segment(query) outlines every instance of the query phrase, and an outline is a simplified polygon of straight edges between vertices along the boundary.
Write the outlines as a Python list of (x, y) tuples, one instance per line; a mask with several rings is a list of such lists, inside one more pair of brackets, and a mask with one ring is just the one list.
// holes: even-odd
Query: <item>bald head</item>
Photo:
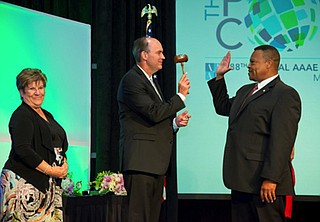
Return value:
[(133, 48), (132, 52), (136, 62), (148, 75), (151, 75), (161, 69), (162, 69), (162, 63), (165, 58), (163, 54), (163, 50), (162, 45), (159, 40), (156, 39), (151, 37), (143, 37), (139, 38), (134, 41)]
[(144, 51), (148, 52), (150, 51), (149, 44), (152, 42), (156, 42), (156, 43), (161, 45), (161, 44), (157, 39), (150, 37), (141, 37), (137, 39), (134, 42), (132, 51), (134, 58), (137, 63), (141, 62), (141, 52)]

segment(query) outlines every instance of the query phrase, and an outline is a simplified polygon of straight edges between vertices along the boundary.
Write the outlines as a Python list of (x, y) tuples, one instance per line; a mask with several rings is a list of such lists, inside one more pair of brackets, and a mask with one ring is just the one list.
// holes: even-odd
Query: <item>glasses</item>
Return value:
[(42, 92), (44, 92), (45, 88), (44, 86), (39, 86), (41, 87), (26, 87), (27, 90), (31, 92), (36, 93), (37, 91)]

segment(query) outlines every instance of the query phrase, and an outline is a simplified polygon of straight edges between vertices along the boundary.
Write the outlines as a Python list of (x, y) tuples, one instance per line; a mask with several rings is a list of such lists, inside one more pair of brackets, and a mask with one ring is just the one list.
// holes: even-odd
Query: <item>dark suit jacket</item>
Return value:
[(132, 170), (150, 173), (160, 175), (164, 175), (168, 168), (172, 150), (174, 132), (173, 131), (172, 122), (174, 114), (185, 107), (184, 103), (178, 95), (174, 95), (169, 101), (162, 102), (150, 82), (136, 64), (132, 69), (127, 72), (120, 82), (117, 96), (119, 108), (120, 132), (120, 155), (122, 159), (122, 171)]
[[(44, 193), (48, 189), (49, 183), (49, 177), (35, 169), (40, 163), (44, 160), (50, 164), (54, 162), (55, 158), (54, 147), (52, 141), (52, 137), (51, 132), (48, 126), (42, 118), (28, 105), (23, 102), (13, 113), (10, 120), (9, 127), (12, 143), (12, 147), (8, 159), (5, 164), (4, 168), (11, 170), (20, 176)], [(64, 157), (68, 146), (67, 137), (65, 133), (62, 149), (63, 148), (62, 154)], [(45, 110), (43, 110), (46, 116), (49, 117), (55, 121), (51, 113)]]
[(227, 93), (226, 85), (224, 79), (217, 81), (211, 79), (208, 83), (213, 99), (215, 109), (218, 115), (229, 116), (229, 124), (224, 154), (223, 169), (223, 177), (226, 187), (233, 190), (255, 194), (259, 194), (260, 189), (263, 179), (268, 179), (277, 183), (276, 195), (294, 194), (294, 189), (292, 180), (290, 154), (296, 138), (301, 112), (301, 102), (298, 93), (291, 87), (285, 84), (278, 77), (263, 88), (253, 95), (247, 98), (243, 105), (242, 104), (249, 91), (253, 88), (254, 84), (245, 85), (238, 90), (235, 97), (230, 99)]

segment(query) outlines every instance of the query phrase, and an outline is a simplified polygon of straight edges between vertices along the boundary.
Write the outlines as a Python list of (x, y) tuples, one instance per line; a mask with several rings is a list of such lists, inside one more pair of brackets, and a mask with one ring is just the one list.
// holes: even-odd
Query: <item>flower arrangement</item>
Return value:
[(72, 180), (72, 173), (69, 172), (67, 175), (67, 177), (63, 179), (61, 183), (61, 187), (63, 191), (63, 195), (68, 196), (81, 196), (81, 192), (80, 191), (82, 187), (82, 181), (75, 182), (77, 183), (75, 185), (73, 181)]
[(126, 188), (125, 190), (123, 176), (121, 173), (116, 173), (109, 171), (103, 171), (99, 173), (98, 173), (95, 180), (89, 183), (100, 194), (105, 194), (111, 192), (112, 192), (116, 195), (120, 195), (124, 196), (127, 195)]

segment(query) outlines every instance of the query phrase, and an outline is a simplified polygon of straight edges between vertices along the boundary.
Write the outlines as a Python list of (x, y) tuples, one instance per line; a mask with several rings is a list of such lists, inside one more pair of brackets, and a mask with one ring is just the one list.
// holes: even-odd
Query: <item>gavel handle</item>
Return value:
[(181, 66), (182, 70), (182, 74), (184, 74), (185, 73), (184, 64), (182, 61)]

